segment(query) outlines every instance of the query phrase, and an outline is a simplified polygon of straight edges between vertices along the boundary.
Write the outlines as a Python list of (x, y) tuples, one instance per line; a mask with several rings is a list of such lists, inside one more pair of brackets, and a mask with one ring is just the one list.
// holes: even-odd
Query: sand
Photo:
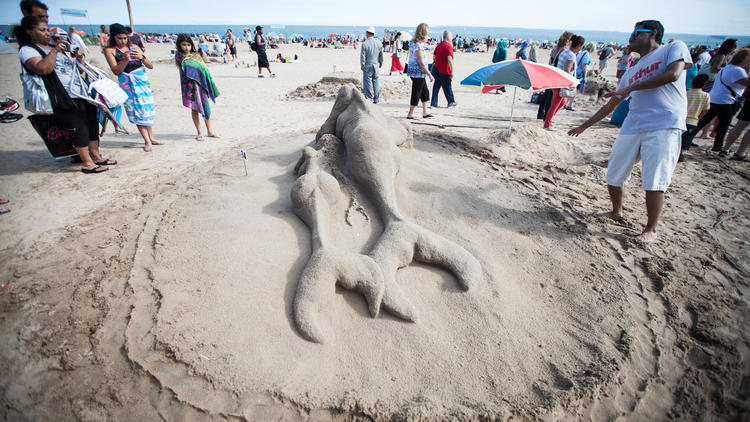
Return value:
[[(330, 73), (355, 74), (358, 70), (357, 51), (285, 47), (281, 52), (300, 55), (301, 63), (271, 65), (278, 78), (257, 79), (253, 56), (240, 45), (241, 65), (209, 65), (222, 95), (214, 109), (214, 128), (221, 138), (197, 143), (188, 111), (180, 103), (177, 69), (165, 62), (150, 72), (158, 111), (154, 135), (167, 144), (145, 154), (139, 136), (106, 134), (101, 143), (106, 155), (120, 162), (105, 175), (85, 175), (66, 160), (53, 161), (26, 120), (1, 126), (0, 196), (11, 198), (12, 213), (0, 217), (0, 276), (15, 287), (0, 299), (0, 413), (7, 420), (693, 420), (746, 420), (750, 412), (748, 269), (748, 167), (693, 149), (678, 167), (666, 201), (658, 241), (647, 246), (634, 240), (646, 219), (637, 165), (625, 195), (626, 220), (615, 223), (589, 217), (609, 205), (604, 182), (608, 152), (619, 130), (603, 121), (575, 139), (564, 133), (596, 111), (596, 98), (580, 98), (578, 112), (560, 111), (551, 132), (542, 130), (528, 91), (517, 91), (512, 135), (506, 134), (513, 92), (481, 95), (457, 82), (490, 60), (490, 53), (457, 53), (454, 86), (459, 107), (431, 109), (436, 118), (412, 121), (414, 146), (401, 150), (401, 168), (395, 182), (400, 211), (410, 221), (452, 241), (476, 257), (482, 269), (482, 281), (465, 292), (451, 272), (416, 262), (396, 272), (396, 281), (419, 315), (414, 323), (383, 313), (373, 319), (362, 294), (339, 288), (318, 315), (327, 337), (322, 345), (305, 339), (294, 324), (293, 307), (297, 284), (312, 251), (310, 228), (295, 214), (290, 195), (297, 177), (294, 166), (332, 109)], [(361, 210), (337, 219), (351, 249), (361, 251), (383, 230), (382, 223), (365, 199)], [(380, 76), (391, 90), (379, 106), (386, 115), (403, 121), (409, 105), (403, 76)], [(0, 55), (2, 94), (21, 99), (17, 58)], [(148, 45), (151, 58), (168, 57), (168, 46)], [(248, 151), (248, 177), (238, 154), (241, 147)], [(614, 79), (614, 61), (604, 76)]]

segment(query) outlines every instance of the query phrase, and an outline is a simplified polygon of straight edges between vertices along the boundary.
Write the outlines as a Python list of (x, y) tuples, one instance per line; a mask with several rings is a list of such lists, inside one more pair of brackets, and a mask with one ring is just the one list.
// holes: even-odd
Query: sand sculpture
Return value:
[[(409, 265), (414, 260), (443, 267), (453, 272), (464, 291), (476, 285), (482, 277), (482, 269), (477, 259), (462, 247), (406, 219), (399, 211), (396, 198), (396, 183), (401, 157), (400, 147), (411, 148), (413, 141), (411, 127), (386, 116), (379, 108), (368, 102), (353, 85), (344, 85), (339, 91), (331, 113), (316, 135), (315, 147), (306, 147), (295, 169), (296, 174), (300, 175), (292, 189), (292, 202), (296, 213), (310, 228), (312, 236), (312, 254), (300, 278), (294, 303), (294, 316), (297, 327), (306, 339), (323, 343), (325, 336), (316, 316), (334, 294), (336, 285), (360, 292), (366, 298), (371, 317), (377, 317), (381, 308), (402, 319), (414, 322), (417, 318), (417, 311), (402, 292), (395, 280), (397, 270)], [(352, 187), (371, 201), (383, 225), (383, 231), (368, 254), (346, 251), (337, 246), (337, 227), (345, 222), (334, 217), (334, 211), (347, 205), (339, 182)]]

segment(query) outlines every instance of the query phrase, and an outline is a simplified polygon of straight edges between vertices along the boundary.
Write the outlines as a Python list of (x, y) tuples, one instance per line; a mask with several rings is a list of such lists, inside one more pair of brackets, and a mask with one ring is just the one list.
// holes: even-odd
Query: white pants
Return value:
[(678, 129), (664, 129), (655, 131), (633, 134), (620, 134), (613, 144), (609, 159), (606, 178), (607, 185), (622, 187), (626, 186), (635, 163), (641, 158), (642, 164), (641, 178), (643, 191), (666, 191), (669, 185), (680, 154), (682, 130)]

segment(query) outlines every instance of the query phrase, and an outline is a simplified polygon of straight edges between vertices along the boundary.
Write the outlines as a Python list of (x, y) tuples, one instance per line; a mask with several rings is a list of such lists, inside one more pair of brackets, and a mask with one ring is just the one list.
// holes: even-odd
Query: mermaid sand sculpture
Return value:
[[(443, 267), (453, 272), (464, 291), (480, 282), (482, 271), (479, 262), (464, 248), (414, 223), (407, 221), (398, 209), (396, 198), (396, 177), (399, 172), (401, 153), (398, 147), (411, 148), (413, 141), (411, 127), (386, 116), (379, 108), (367, 101), (352, 84), (340, 88), (331, 113), (316, 135), (315, 148), (306, 147), (295, 169), (296, 174), (300, 175), (292, 189), (292, 202), (296, 213), (310, 228), (312, 235), (312, 254), (300, 278), (294, 303), (294, 319), (301, 334), (310, 341), (322, 343), (326, 337), (316, 318), (321, 309), (335, 294), (335, 285), (358, 291), (365, 297), (371, 317), (377, 317), (381, 308), (402, 319), (414, 322), (417, 318), (417, 311), (402, 292), (395, 280), (397, 270), (410, 264), (414, 260)], [(336, 175), (350, 180), (356, 189), (369, 198), (382, 221), (384, 229), (372, 248), (366, 255), (343, 250), (337, 246), (337, 227), (344, 222), (335, 217), (336, 211), (346, 204)]]

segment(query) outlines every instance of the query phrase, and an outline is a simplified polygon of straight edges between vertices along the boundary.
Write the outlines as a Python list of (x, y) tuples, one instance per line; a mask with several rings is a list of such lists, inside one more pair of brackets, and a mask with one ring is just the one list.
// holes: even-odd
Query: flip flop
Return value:
[(199, 135), (194, 138), (198, 141), (205, 141), (205, 138), (201, 135)]
[(431, 114), (426, 114), (428, 115), (423, 115), (423, 118), (431, 118), (435, 116)]
[(10, 202), (10, 200), (5, 198), (0, 198), (0, 205), (6, 204)]
[(164, 145), (164, 142), (158, 141), (152, 141), (152, 145)]
[(109, 168), (99, 165), (96, 167), (91, 169), (87, 169), (83, 168), (80, 170), (85, 174), (96, 174), (105, 172), (109, 170)]
[(210, 134), (208, 134), (207, 137), (214, 138), (221, 138), (217, 135), (212, 133)]
[(739, 155), (735, 153), (729, 158), (730, 160), (739, 161), (746, 161), (746, 155)]
[(0, 295), (4, 295), (12, 290), (12, 285), (10, 282), (6, 282), (4, 283), (0, 283)]
[(410, 119), (411, 120), (415, 119), (415, 117), (411, 117), (407, 116), (406, 119)]
[(99, 162), (95, 162), (96, 165), (100, 166), (117, 165), (117, 161), (115, 160), (105, 158), (103, 161)]
[(152, 147), (151, 145), (147, 145), (143, 147), (144, 151), (146, 152), (150, 152), (152, 151)]
[(0, 210), (0, 215), (5, 214), (11, 212), (11, 209), (9, 208), (3, 208), (1, 209)]

